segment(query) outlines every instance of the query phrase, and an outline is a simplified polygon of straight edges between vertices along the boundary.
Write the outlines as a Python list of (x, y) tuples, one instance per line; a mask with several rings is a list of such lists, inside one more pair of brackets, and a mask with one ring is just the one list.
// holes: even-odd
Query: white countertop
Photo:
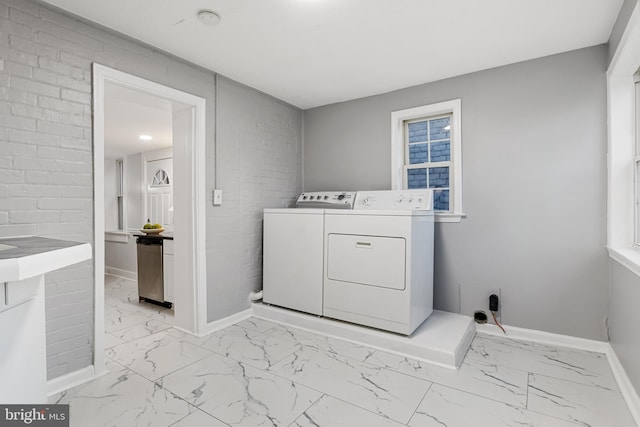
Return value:
[(0, 238), (0, 282), (16, 281), (30, 278), (92, 258), (92, 249), (90, 244), (31, 236), (22, 237)]

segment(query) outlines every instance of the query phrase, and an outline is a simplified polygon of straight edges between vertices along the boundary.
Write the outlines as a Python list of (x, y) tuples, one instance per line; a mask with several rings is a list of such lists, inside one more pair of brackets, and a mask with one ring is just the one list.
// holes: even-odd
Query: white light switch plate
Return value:
[(222, 190), (220, 189), (214, 189), (213, 192), (213, 204), (214, 206), (218, 206), (222, 205)]

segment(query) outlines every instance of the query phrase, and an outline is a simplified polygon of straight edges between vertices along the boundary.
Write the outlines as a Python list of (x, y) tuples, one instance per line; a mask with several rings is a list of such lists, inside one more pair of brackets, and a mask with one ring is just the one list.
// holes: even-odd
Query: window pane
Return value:
[(427, 168), (422, 168), (420, 169), (409, 169), (407, 172), (407, 189), (422, 188), (427, 188)]
[(434, 190), (434, 210), (438, 210), (449, 211), (449, 196), (450, 190)]
[(416, 144), (409, 145), (409, 164), (416, 164), (428, 162), (428, 144), (424, 143)]
[(427, 141), (427, 121), (418, 122), (410, 123), (408, 125), (409, 139), (409, 143), (422, 142)]
[(430, 144), (431, 150), (431, 162), (435, 162), (448, 161), (450, 160), (450, 140), (439, 142), (434, 142)]
[(450, 120), (449, 116), (444, 118), (436, 119), (430, 121), (430, 140), (449, 139), (450, 137)]
[(118, 230), (124, 230), (124, 201), (122, 196), (117, 196), (118, 221)]
[(636, 83), (635, 86), (635, 113), (636, 119), (635, 117), (636, 129), (636, 156), (640, 156), (640, 83)]
[(438, 188), (449, 187), (449, 167), (438, 167), (434, 168), (429, 168), (429, 188)]

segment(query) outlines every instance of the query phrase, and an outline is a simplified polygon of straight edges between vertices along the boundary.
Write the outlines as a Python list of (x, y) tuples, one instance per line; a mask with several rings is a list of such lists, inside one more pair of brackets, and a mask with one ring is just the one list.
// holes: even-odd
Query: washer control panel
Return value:
[(396, 190), (374, 191), (358, 191), (353, 209), (366, 210), (433, 210), (433, 195), (432, 190), (426, 189), (413, 189), (409, 190)]
[(356, 198), (356, 192), (341, 192), (327, 191), (325, 192), (305, 192), (300, 195), (297, 200), (296, 205), (297, 208), (314, 208), (337, 209), (353, 209), (354, 202)]

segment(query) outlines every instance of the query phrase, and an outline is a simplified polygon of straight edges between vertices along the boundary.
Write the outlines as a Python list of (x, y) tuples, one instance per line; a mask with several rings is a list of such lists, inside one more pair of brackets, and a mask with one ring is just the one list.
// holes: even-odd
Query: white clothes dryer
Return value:
[(324, 221), (325, 238), (324, 247), (325, 254), (324, 277), (323, 315), (329, 317), (403, 334), (409, 335), (433, 312), (433, 259), (434, 217), (432, 207), (433, 196), (431, 190), (396, 190), (390, 191), (358, 191), (353, 211), (325, 210)]

